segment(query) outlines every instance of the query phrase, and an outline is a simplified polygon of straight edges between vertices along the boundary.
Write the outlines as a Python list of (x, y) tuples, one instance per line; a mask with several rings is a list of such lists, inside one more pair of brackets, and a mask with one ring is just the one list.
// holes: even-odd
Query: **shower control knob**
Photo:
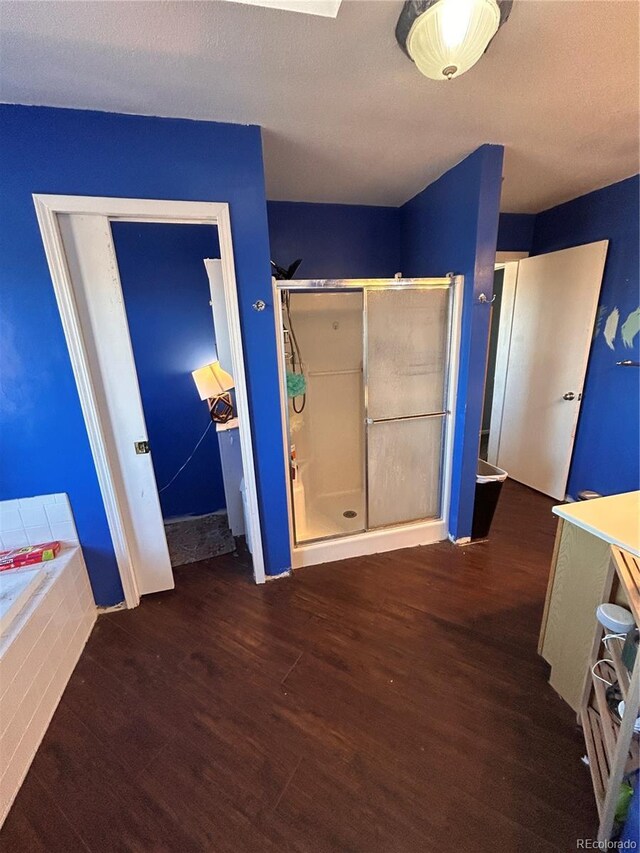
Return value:
[(563, 399), (566, 401), (571, 401), (575, 399), (575, 394), (572, 392), (567, 392), (563, 395)]
[(266, 307), (266, 303), (262, 300), (256, 300), (258, 301), (254, 302), (252, 306), (254, 310), (260, 312), (264, 311)]

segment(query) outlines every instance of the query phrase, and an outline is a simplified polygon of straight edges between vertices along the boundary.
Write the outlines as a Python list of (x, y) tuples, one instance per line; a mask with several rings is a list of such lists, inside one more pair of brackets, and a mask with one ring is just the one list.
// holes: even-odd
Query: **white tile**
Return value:
[(24, 527), (33, 527), (46, 524), (48, 523), (44, 507), (41, 503), (35, 503), (25, 506), (21, 506), (19, 511)]
[(3, 542), (6, 550), (15, 548), (26, 547), (29, 543), (24, 528), (18, 530), (8, 531), (3, 531)]
[(72, 516), (69, 504), (67, 503), (57, 503), (53, 504), (49, 504), (44, 507), (50, 524), (57, 522), (67, 522), (72, 521)]
[(20, 616), (15, 621), (21, 628), (15, 633), (6, 653), (0, 644), (0, 728), (0, 750), (4, 772), (0, 779), (0, 825), (26, 773), (96, 619), (96, 611), (92, 601), (86, 610), (80, 592), (88, 590), (88, 579), (85, 572), (80, 549), (67, 555), (71, 558), (52, 564), (51, 574), (45, 582), (43, 595), (34, 598), (23, 612), (29, 615), (20, 626)]
[[(52, 614), (46, 611), (41, 613), (42, 607), (38, 607), (33, 613), (21, 632), (17, 635), (9, 645), (6, 653), (0, 661), (0, 681), (3, 697), (5, 690), (9, 689), (16, 675), (22, 671), (23, 662), (30, 659), (35, 654), (38, 646), (42, 641), (42, 637), (46, 635)], [(29, 680), (33, 676), (34, 669), (23, 670)], [(43, 646), (47, 647), (47, 642), (44, 642)]]
[(5, 532), (19, 530), (23, 528), (23, 522), (18, 508), (7, 508), (6, 506), (0, 505), (0, 531)]
[(45, 662), (34, 672), (33, 677), (27, 691), (20, 696), (18, 706), (13, 715), (5, 724), (1, 739), (1, 747), (5, 757), (9, 757), (13, 754), (29, 725), (33, 716), (39, 705), (51, 679), (53, 673), (60, 663), (60, 638), (49, 637), (50, 643)]
[(50, 494), (48, 495), (44, 495), (39, 498), (42, 504), (51, 504), (56, 503), (57, 494)]
[(22, 699), (28, 692), (31, 686), (37, 678), (50, 654), (50, 639), (46, 633), (36, 643), (27, 657), (22, 663), (17, 673), (2, 695), (1, 706), (0, 733), (4, 731), (11, 721), (20, 704)]
[(52, 541), (52, 536), (50, 528), (48, 524), (44, 524), (36, 527), (26, 527), (25, 530), (29, 544), (32, 545), (40, 544)]
[(19, 509), (19, 499), (11, 499), (9, 500), (0, 501), (0, 513), (3, 509), (6, 510), (15, 510)]
[(96, 606), (92, 591), (88, 583), (84, 583), (79, 590), (79, 599), (85, 612), (93, 610), (97, 607)]
[(52, 594), (53, 578), (48, 578), (17, 617), (13, 620), (8, 629), (2, 636), (0, 644), (0, 682), (3, 678), (2, 673), (16, 671), (20, 660), (24, 659), (47, 625), (59, 603), (58, 597)]
[(50, 526), (53, 539), (70, 542), (78, 542), (78, 538), (76, 528), (72, 521), (67, 521), (65, 522), (52, 522)]
[(72, 514), (71, 509), (71, 505), (69, 497), (66, 493), (62, 493), (56, 496), (56, 503), (64, 505), (68, 507), (71, 514)]
[(42, 497), (32, 497), (22, 498), (18, 500), (18, 504), (20, 509), (27, 509), (35, 507), (41, 507), (43, 504)]

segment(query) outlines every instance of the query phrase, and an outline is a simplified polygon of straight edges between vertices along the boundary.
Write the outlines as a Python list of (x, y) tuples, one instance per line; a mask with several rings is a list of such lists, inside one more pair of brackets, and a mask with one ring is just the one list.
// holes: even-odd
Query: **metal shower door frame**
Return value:
[[(444, 507), (444, 484), (445, 453), (451, 441), (449, 433), (452, 428), (452, 412), (453, 390), (450, 386), (451, 380), (451, 359), (454, 336), (459, 330), (455, 327), (458, 320), (455, 303), (457, 286), (461, 289), (463, 277), (450, 275), (446, 277), (390, 279), (310, 279), (274, 280), (274, 290), (279, 303), (275, 312), (276, 322), (278, 353), (284, 365), (284, 337), (282, 333), (283, 314), (280, 297), (281, 291), (304, 292), (344, 292), (363, 291), (363, 394), (364, 398), (363, 453), (365, 521), (364, 530), (354, 533), (341, 533), (298, 542), (290, 465), (290, 450), (284, 454), (288, 484), (289, 510), (292, 528), (291, 533), (292, 547), (298, 548), (314, 544), (339, 540), (354, 536), (365, 536), (372, 532), (389, 530), (420, 522), (433, 521), (433, 518), (415, 519), (371, 528), (369, 521), (369, 500), (368, 441), (369, 413), (368, 406), (368, 334), (367, 293), (372, 290), (421, 290), (444, 289), (449, 291), (447, 322), (447, 342), (444, 385), (444, 396), (446, 407), (442, 412), (389, 420), (402, 420), (415, 418), (440, 417), (444, 419), (441, 442), (439, 476), (439, 511), (442, 518)], [(284, 442), (286, 447), (290, 448), (290, 434), (289, 410), (285, 387), (284, 392), (283, 416)]]

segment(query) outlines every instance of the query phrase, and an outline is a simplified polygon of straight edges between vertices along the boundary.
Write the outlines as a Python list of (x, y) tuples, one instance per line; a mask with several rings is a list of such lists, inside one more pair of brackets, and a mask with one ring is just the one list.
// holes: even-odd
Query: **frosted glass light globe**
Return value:
[(437, 80), (450, 79), (466, 72), (480, 59), (500, 25), (500, 10), (495, 0), (439, 0), (415, 20), (409, 32), (406, 43), (407, 51), (420, 71), (427, 77)]

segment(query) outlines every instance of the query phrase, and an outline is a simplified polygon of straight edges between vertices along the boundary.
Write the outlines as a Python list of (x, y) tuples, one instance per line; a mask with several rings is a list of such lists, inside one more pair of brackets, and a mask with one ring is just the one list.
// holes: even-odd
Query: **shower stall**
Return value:
[(289, 485), (290, 530), (294, 567), (446, 539), (458, 333), (462, 277), (447, 278), (339, 280), (296, 280), (274, 281), (285, 455)]

